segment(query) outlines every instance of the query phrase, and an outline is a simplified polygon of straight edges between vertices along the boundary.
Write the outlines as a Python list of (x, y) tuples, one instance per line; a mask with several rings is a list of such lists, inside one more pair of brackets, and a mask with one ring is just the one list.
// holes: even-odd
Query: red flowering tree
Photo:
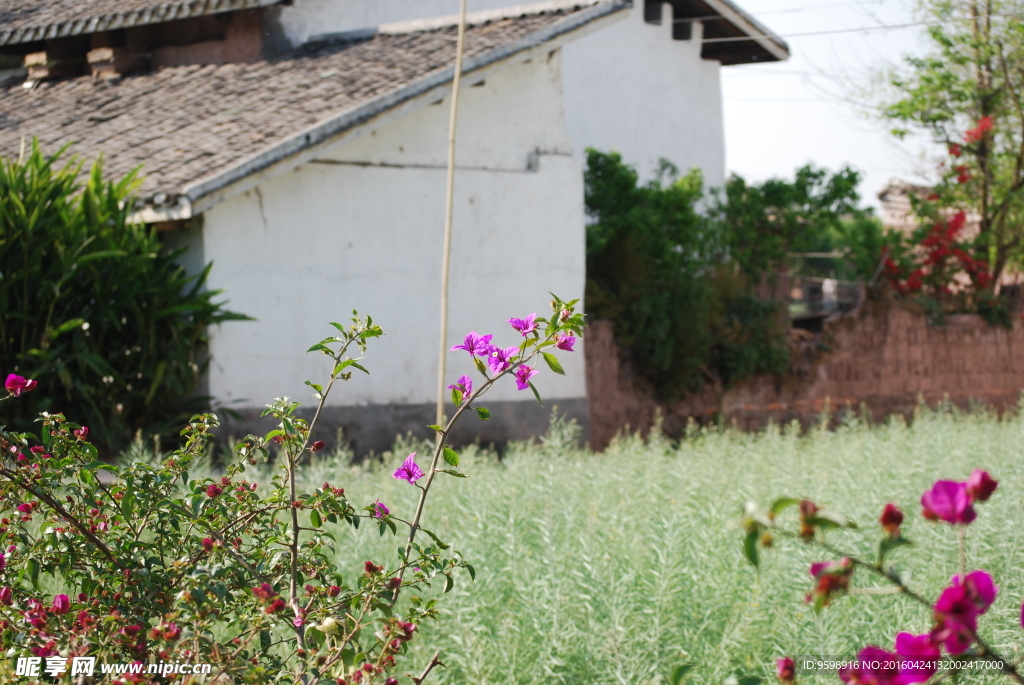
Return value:
[[(1024, 56), (1024, 17), (1017, 6), (997, 0), (979, 1), (925, 0), (921, 5), (922, 19), (927, 20), (933, 49), (927, 56), (907, 58), (907, 69), (889, 79), (899, 96), (883, 105), (883, 114), (897, 125), (892, 132), (900, 138), (914, 129), (926, 131), (947, 153), (939, 162), (941, 177), (930, 202), (947, 213), (962, 210), (979, 225), (976, 236), (960, 236), (961, 248), (971, 254), (971, 263), (949, 253), (970, 274), (968, 264), (989, 274), (984, 286), (971, 275), (977, 287), (992, 288), (1008, 265), (1021, 259), (1024, 248)], [(904, 274), (904, 286), (927, 285), (930, 267), (916, 277)], [(937, 232), (947, 231), (951, 221), (944, 227), (934, 227)], [(946, 239), (937, 235), (935, 243)]]

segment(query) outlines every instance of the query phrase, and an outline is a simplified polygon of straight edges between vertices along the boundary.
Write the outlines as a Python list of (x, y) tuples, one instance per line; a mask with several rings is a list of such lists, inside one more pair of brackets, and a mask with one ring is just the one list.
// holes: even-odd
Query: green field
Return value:
[[(920, 413), (909, 426), (901, 420), (872, 428), (851, 420), (835, 431), (774, 429), (755, 435), (734, 431), (700, 430), (678, 444), (664, 439), (620, 439), (601, 455), (569, 447), (572, 430), (560, 424), (543, 443), (512, 445), (500, 459), (485, 450), (467, 449), (462, 466), (470, 480), (443, 479), (432, 493), (425, 524), (462, 551), (478, 570), (475, 583), (464, 575), (442, 603), (444, 619), (437, 627), (426, 626), (405, 669), (419, 668), (437, 648), (448, 667), (432, 683), (654, 684), (681, 662), (695, 663), (688, 683), (724, 683), (732, 674), (773, 677), (774, 659), (783, 654), (851, 655), (869, 641), (891, 649), (894, 635), (903, 629), (921, 633), (930, 627), (930, 612), (902, 597), (861, 595), (842, 598), (817, 617), (802, 601), (810, 586), (807, 564), (828, 556), (788, 541), (767, 554), (760, 573), (743, 560), (737, 518), (743, 504), (751, 499), (764, 506), (778, 494), (808, 496), (861, 523), (866, 530), (833, 534), (835, 544), (868, 557), (881, 534), (875, 522), (885, 501), (897, 502), (908, 515), (903, 534), (919, 545), (891, 557), (917, 590), (934, 598), (957, 568), (956, 536), (948, 525), (925, 522), (920, 516), (919, 495), (938, 478), (964, 479), (975, 466), (990, 470), (1001, 486), (968, 530), (968, 568), (985, 568), (1001, 588), (995, 605), (979, 624), (990, 643), (1009, 654), (1024, 654), (1024, 634), (1018, 620), (1024, 589), (1021, 566), (1024, 513), (1024, 419), (944, 411)], [(368, 503), (379, 497), (399, 516), (410, 514), (417, 490), (390, 477), (390, 470), (412, 447), (400, 444), (377, 468), (342, 467), (340, 461), (325, 459), (310, 467), (306, 477), (316, 486), (325, 479), (346, 488), (353, 502)], [(397, 541), (363, 529), (357, 533), (346, 528), (339, 552), (342, 567), (354, 570), (363, 559), (393, 562)], [(875, 578), (854, 575), (854, 586), (877, 585)], [(813, 678), (819, 682), (840, 682), (832, 675)]]

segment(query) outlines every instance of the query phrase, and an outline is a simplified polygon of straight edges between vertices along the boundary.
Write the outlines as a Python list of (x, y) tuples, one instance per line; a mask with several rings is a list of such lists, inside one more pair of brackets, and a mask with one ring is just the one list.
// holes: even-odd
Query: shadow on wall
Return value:
[(1011, 329), (989, 326), (976, 314), (948, 316), (944, 326), (928, 326), (924, 313), (909, 305), (890, 300), (868, 300), (849, 314), (835, 314), (825, 321), (822, 333), (791, 330), (791, 366), (787, 376), (756, 378), (718, 395), (708, 386), (670, 406), (659, 404), (652, 389), (633, 371), (627, 352), (615, 343), (612, 323), (596, 320), (588, 328), (586, 362), (592, 448), (603, 449), (617, 432), (627, 427), (647, 433), (659, 408), (663, 416), (665, 433), (680, 436), (691, 418), (703, 423), (721, 419), (748, 430), (798, 420), (805, 424), (819, 421), (821, 412), (845, 407), (860, 412), (862, 405), (874, 421), (896, 413), (909, 417), (921, 400), (931, 403), (947, 399), (963, 407), (979, 400), (1000, 410), (1016, 403), (1024, 385), (1024, 326), (1016, 325)]

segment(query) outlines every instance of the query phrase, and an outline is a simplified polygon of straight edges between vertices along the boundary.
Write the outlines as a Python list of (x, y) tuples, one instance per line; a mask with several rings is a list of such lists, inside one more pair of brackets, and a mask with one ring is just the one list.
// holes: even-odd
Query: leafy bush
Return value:
[(685, 391), (697, 390), (706, 380), (731, 384), (757, 372), (782, 372), (789, 358), (778, 304), (755, 299), (726, 259), (729, 249), (719, 225), (699, 213), (696, 206), (703, 196), (703, 181), (698, 169), (673, 180), (675, 169), (664, 161), (656, 179), (644, 186), (639, 185), (637, 172), (623, 163), (619, 154), (589, 150), (586, 177), (586, 206), (591, 221), (587, 229), (587, 299), (589, 315), (615, 321), (617, 338), (629, 348), (640, 372), (651, 381), (663, 399), (672, 400)]
[[(353, 317), (351, 326), (332, 323), (336, 331), (308, 349), (328, 356), (331, 371), (325, 384), (307, 382), (318, 402), (310, 423), (294, 415), (299, 403), (278, 397), (264, 413), (279, 422), (266, 436), (249, 435), (232, 447), (224, 474), (210, 474), (208, 441), (219, 422), (212, 413), (193, 416), (184, 431), (185, 446), (151, 461), (112, 466), (99, 461), (86, 429), (58, 414), (43, 414), (39, 435), (0, 430), (0, 635), (8, 659), (0, 660), (0, 680), (10, 683), (12, 676), (71, 675), (76, 683), (98, 683), (115, 663), (142, 667), (114, 683), (300, 683), (304, 685), (398, 685), (396, 667), (425, 620), (438, 618), (437, 595), (454, 589), (456, 569), (476, 570), (426, 526), (425, 504), (445, 477), (464, 478), (458, 453), (444, 440), (463, 415), (490, 416), (480, 402), (496, 382), (512, 382), (540, 398), (533, 381), (541, 359), (552, 373), (565, 374), (555, 353), (571, 352), (583, 325), (583, 316), (556, 296), (550, 317), (511, 318), (517, 344), (502, 348), (472, 331), (457, 348), (468, 352), (479, 373), (476, 388), (468, 375), (449, 386), (457, 410), (444, 426), (432, 426), (437, 438), (426, 455), (409, 454), (391, 477), (403, 483), (402, 501), (354, 503), (343, 488), (324, 482), (300, 491), (299, 472), (325, 444), (314, 438), (318, 419), (332, 389), (359, 371), (369, 373), (353, 353), (384, 333), (370, 318)], [(388, 538), (388, 552), (359, 560), (346, 572), (335, 563), (339, 538), (362, 525)], [(3, 404), (24, 402), (36, 389), (34, 382), (12, 373)], [(422, 682), (440, 661), (436, 652), (413, 682)], [(275, 467), (261, 469), (275, 450)], [(76, 663), (89, 671), (75, 673)]]
[(844, 218), (861, 217), (866, 213), (857, 208), (859, 173), (846, 166), (832, 175), (826, 170), (807, 165), (797, 170), (793, 182), (775, 177), (760, 184), (749, 184), (740, 176), (734, 175), (727, 180), (723, 196), (716, 195), (710, 214), (727, 244), (729, 257), (752, 285), (767, 277), (771, 278), (785, 262), (788, 253), (809, 251), (820, 244), (820, 237), (830, 233), (844, 235)]
[(206, 361), (203, 355), (209, 325), (245, 317), (226, 310), (204, 286), (210, 267), (190, 278), (176, 262), (180, 252), (163, 253), (155, 230), (128, 221), (130, 197), (137, 184), (134, 173), (115, 183), (103, 181), (101, 161), (95, 161), (84, 181), (80, 181), (81, 163), (72, 160), (58, 168), (63, 151), (46, 158), (35, 143), (23, 159), (0, 159), (0, 321), (0, 367), (40, 380), (39, 389), (22, 402), (0, 405), (0, 422), (25, 431), (41, 410), (62, 411), (89, 424), (99, 445), (123, 446), (137, 430), (164, 431), (187, 419), (197, 405), (194, 394)]

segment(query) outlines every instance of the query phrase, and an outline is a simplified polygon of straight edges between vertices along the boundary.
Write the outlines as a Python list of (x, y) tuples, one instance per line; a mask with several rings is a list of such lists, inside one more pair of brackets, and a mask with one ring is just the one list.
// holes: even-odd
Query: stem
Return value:
[(100, 550), (114, 566), (121, 570), (125, 568), (102, 541), (90, 531), (77, 519), (73, 516), (59, 503), (48, 495), (36, 491), (18, 478), (10, 470), (0, 467), (0, 475), (4, 476), (24, 490), (44, 502), (72, 525)]
[(418, 677), (407, 674), (416, 685), (421, 685), (435, 666), (445, 666), (439, 659), (439, 652), (435, 652), (431, 660), (422, 673)]
[(443, 419), (447, 344), (449, 266), (454, 196), (455, 147), (456, 135), (456, 124), (464, 45), (467, 0), (461, 0), (457, 39), (456, 60), (455, 64), (449, 125), (447, 170), (446, 203), (444, 226), (441, 280), (439, 366), (435, 425), (440, 425)]
[(966, 570), (966, 527), (962, 524), (957, 524), (957, 532), (959, 551), (959, 574), (961, 579), (965, 578)]

